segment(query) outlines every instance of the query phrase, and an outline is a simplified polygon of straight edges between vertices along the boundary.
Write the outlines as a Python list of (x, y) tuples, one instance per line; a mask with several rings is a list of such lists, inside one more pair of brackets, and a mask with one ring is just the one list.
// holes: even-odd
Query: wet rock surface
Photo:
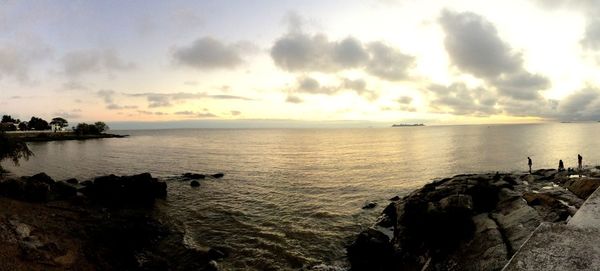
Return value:
[[(600, 184), (600, 179), (596, 180), (597, 170), (586, 169), (581, 178), (568, 171), (550, 170), (537, 170), (531, 174), (502, 173), (478, 174), (465, 174), (434, 181), (404, 197), (391, 202), (384, 210), (374, 226), (360, 233), (347, 249), (347, 254), (353, 270), (501, 270), (516, 251), (542, 222), (557, 224), (564, 224), (574, 214), (584, 201)], [(393, 232), (393, 236), (388, 237), (384, 232)]]
[(55, 181), (44, 173), (28, 177), (0, 179), (0, 263), (0, 271), (7, 270), (215, 270), (217, 264), (209, 262), (226, 257), (226, 253), (216, 249), (212, 250), (191, 248), (184, 244), (184, 234), (174, 220), (153, 207), (166, 197), (166, 184), (147, 173), (129, 176), (121, 176), (109, 175), (82, 182)]

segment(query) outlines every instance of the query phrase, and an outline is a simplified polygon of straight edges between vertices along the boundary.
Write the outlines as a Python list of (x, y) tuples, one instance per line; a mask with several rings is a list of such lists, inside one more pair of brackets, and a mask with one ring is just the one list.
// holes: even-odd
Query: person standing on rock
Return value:
[(563, 171), (565, 170), (564, 168), (564, 164), (562, 160), (559, 160), (559, 161), (558, 171), (561, 172), (559, 171)]
[(582, 157), (579, 153), (578, 156), (578, 168), (580, 172), (582, 169)]
[(528, 161), (529, 171), (530, 175), (532, 172), (532, 161), (530, 157), (527, 157)]

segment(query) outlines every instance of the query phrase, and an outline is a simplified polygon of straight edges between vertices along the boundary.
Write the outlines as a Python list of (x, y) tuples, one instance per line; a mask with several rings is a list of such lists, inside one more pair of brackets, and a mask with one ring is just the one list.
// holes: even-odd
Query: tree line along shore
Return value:
[(118, 138), (125, 137), (124, 135), (108, 134), (109, 127), (106, 123), (99, 121), (91, 124), (85, 123), (80, 123), (68, 129), (69, 123), (65, 118), (59, 117), (55, 117), (49, 122), (43, 119), (34, 116), (28, 121), (23, 121), (16, 119), (9, 115), (3, 115), (0, 124), (0, 133), (3, 133), (5, 137), (13, 139), (31, 142), (40, 141), (78, 140), (86, 139), (105, 138)]

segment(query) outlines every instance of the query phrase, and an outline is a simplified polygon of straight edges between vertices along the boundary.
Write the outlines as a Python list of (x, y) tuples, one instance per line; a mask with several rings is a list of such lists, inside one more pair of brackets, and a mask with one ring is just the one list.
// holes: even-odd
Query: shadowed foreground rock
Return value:
[(581, 178), (570, 178), (567, 172), (558, 172), (554, 170), (539, 170), (531, 174), (476, 174), (460, 175), (432, 182), (387, 206), (375, 225), (359, 234), (355, 241), (347, 249), (347, 254), (353, 270), (501, 270), (512, 256), (542, 222), (560, 225), (572, 217), (583, 202), (598, 186), (598, 181), (593, 177), (598, 174), (596, 170), (586, 170)]
[(216, 270), (216, 262), (212, 261), (224, 256), (214, 252), (208, 253), (208, 249), (195, 249), (187, 247), (184, 243), (184, 236), (173, 220), (152, 206), (163, 204), (156, 199), (166, 198), (166, 184), (154, 178), (148, 173), (130, 176), (119, 176), (111, 175), (96, 178), (92, 181), (83, 181), (81, 186), (72, 182), (58, 182), (43, 173), (32, 176), (0, 180), (0, 209), (0, 271), (7, 270)]

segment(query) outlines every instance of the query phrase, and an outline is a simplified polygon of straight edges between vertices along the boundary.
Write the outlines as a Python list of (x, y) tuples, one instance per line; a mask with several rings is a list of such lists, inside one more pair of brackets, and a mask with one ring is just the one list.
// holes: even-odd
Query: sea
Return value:
[[(30, 175), (43, 171), (58, 180), (74, 177), (83, 180), (106, 174), (128, 175), (147, 172), (168, 182), (168, 197), (159, 207), (181, 224), (186, 234), (186, 244), (200, 248), (218, 246), (231, 254), (218, 263), (223, 270), (345, 270), (348, 266), (345, 256), (345, 248), (360, 231), (371, 226), (392, 197), (405, 195), (434, 179), (466, 173), (495, 172), (527, 172), (527, 157), (531, 157), (534, 169), (557, 167), (561, 158), (567, 167), (576, 167), (578, 153), (583, 156), (584, 166), (600, 165), (600, 123), (546, 123), (540, 124), (439, 126), (350, 129), (185, 129), (110, 131), (131, 136), (125, 138), (27, 143), (36, 156), (16, 167), (5, 161), (3, 166), (17, 175)], [(223, 172), (225, 178), (202, 180), (199, 188), (191, 188), (189, 182), (172, 179), (186, 172), (209, 174)], [(378, 204), (374, 209), (362, 209), (370, 201)]]

